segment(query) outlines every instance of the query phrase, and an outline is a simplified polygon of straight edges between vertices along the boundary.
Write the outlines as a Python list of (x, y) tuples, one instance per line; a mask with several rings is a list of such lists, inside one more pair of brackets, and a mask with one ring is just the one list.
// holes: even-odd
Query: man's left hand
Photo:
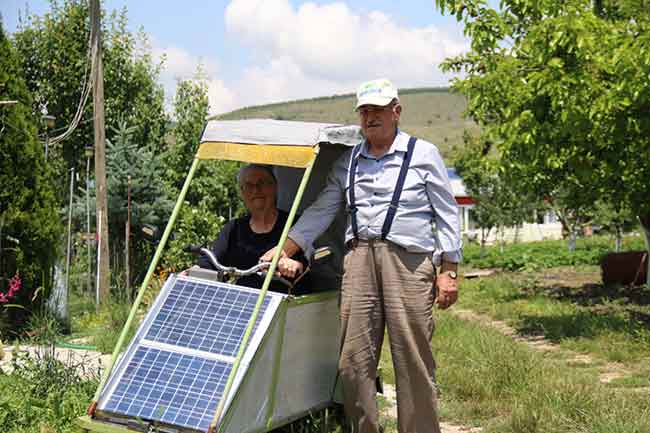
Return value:
[(450, 276), (447, 272), (441, 272), (436, 279), (437, 295), (434, 303), (441, 309), (447, 309), (457, 301), (458, 297), (458, 281)]

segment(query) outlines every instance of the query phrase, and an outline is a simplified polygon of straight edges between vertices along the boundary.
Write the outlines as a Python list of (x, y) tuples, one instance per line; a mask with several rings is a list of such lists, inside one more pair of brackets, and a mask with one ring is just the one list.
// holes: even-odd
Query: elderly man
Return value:
[[(400, 131), (398, 126), (402, 109), (396, 88), (386, 79), (363, 83), (358, 89), (356, 109), (365, 141), (341, 157), (332, 169), (326, 186), (312, 206), (306, 210), (289, 235), (283, 251), (290, 256), (300, 249), (305, 250), (329, 225), (344, 204), (349, 212), (340, 311), (342, 344), (339, 367), (344, 393), (345, 410), (355, 432), (379, 432), (375, 380), (384, 334), (387, 327), (396, 380), (399, 433), (425, 433), (440, 432), (437, 411), (437, 398), (434, 378), (435, 364), (430, 345), (434, 327), (432, 312), (434, 303), (444, 310), (457, 301), (457, 264), (462, 259), (457, 206), (450, 187), (446, 169), (436, 146)], [(271, 258), (272, 249), (264, 257)], [(435, 266), (441, 266), (437, 276)]]

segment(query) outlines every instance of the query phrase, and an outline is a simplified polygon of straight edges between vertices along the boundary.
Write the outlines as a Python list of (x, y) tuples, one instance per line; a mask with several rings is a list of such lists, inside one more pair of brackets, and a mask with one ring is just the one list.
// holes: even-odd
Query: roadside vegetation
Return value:
[[(598, 266), (603, 256), (614, 250), (614, 241), (610, 235), (603, 235), (578, 238), (572, 251), (567, 248), (566, 240), (549, 240), (534, 242), (504, 244), (483, 249), (475, 243), (465, 243), (463, 250), (463, 265), (475, 268), (487, 268), (511, 271), (532, 271), (563, 266)], [(622, 251), (636, 251), (645, 249), (644, 242), (640, 236), (625, 236), (622, 242)]]
[(585, 432), (596, 433), (641, 433), (650, 431), (650, 400), (647, 395), (621, 388), (616, 388), (600, 383), (594, 371), (567, 364), (560, 359), (554, 359), (479, 323), (469, 322), (456, 318), (451, 312), (439, 314), (433, 345), (439, 367), (437, 376), (441, 392), (442, 419), (452, 419), (462, 424), (482, 426), (483, 432), (516, 433), (528, 432), (543, 433)]

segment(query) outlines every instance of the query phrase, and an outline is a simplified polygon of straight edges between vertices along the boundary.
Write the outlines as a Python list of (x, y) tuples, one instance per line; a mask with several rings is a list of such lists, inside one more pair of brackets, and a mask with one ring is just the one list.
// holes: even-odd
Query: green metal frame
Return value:
[(99, 384), (88, 412), (91, 417), (94, 413), (102, 390), (104, 388), (123, 345), (124, 345), (128, 332), (136, 315), (139, 306), (143, 298), (151, 278), (154, 272), (170, 234), (192, 180), (196, 171), (198, 165), (199, 159), (195, 157), (183, 186), (164, 232), (158, 245), (153, 259), (150, 265), (147, 273), (141, 285), (126, 322), (121, 333), (108, 365), (103, 373)]
[(266, 425), (268, 430), (270, 430), (273, 413), (275, 409), (276, 404), (277, 388), (280, 376), (281, 362), (286, 324), (288, 305), (291, 300), (286, 300), (282, 305), (282, 309), (279, 321), (280, 332), (278, 340), (278, 344), (274, 359), (271, 383), (271, 386), (269, 392), (269, 403), (266, 415), (267, 419)]
[[(88, 416), (80, 417), (77, 423), (80, 427), (93, 431), (102, 431), (108, 433), (121, 433), (132, 431), (126, 428), (96, 421), (92, 419), (99, 399), (126, 339), (128, 333), (144, 295), (165, 247), (199, 163), (200, 159), (195, 157), (191, 166), (164, 232), (158, 245), (145, 277), (142, 283), (107, 367), (104, 371), (88, 411)], [(209, 428), (207, 432), (214, 433), (216, 427), (220, 433), (228, 422), (218, 423), (225, 408), (226, 401), (231, 389), (260, 310), (274, 274), (284, 245), (311, 175), (314, 164), (319, 152), (319, 147), (315, 145), (313, 157), (306, 167), (273, 258), (259, 294), (253, 313), (246, 329), (221, 399)], [(269, 390), (270, 394), (270, 403), (266, 415), (266, 428), (270, 430), (272, 417), (276, 402), (276, 394), (280, 373), (281, 355), (287, 311), (292, 305), (297, 306), (329, 299), (338, 295), (336, 291), (330, 291), (319, 293), (289, 298), (280, 305), (281, 310), (279, 318), (280, 334), (279, 348), (274, 361), (272, 384)]]
[(312, 172), (314, 164), (319, 152), (319, 147), (315, 145), (313, 158), (305, 168), (302, 179), (295, 197), (273, 258), (260, 291), (254, 310), (243, 337), (234, 363), (226, 384), (225, 388), (213, 419), (208, 429), (208, 433), (214, 433), (217, 427), (218, 428), (217, 432), (222, 433), (223, 430), (221, 425), (217, 426), (219, 419), (224, 411), (227, 398), (242, 360), (248, 341), (249, 340), (260, 309), (269, 287), (274, 274), (291, 226), (292, 226), (301, 200)]

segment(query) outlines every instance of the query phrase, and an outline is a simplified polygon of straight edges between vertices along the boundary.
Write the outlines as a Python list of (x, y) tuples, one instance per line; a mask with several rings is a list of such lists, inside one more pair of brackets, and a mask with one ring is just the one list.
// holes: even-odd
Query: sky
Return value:
[[(211, 1), (177, 0), (103, 0), (103, 7), (109, 10), (126, 8), (130, 31), (141, 29), (148, 35), (154, 59), (166, 58), (160, 78), (170, 108), (178, 79), (192, 79), (200, 64), (206, 75), (211, 114), (218, 114), (247, 106), (337, 94), (353, 93), (361, 82), (377, 78), (390, 78), (398, 88), (445, 86), (452, 77), (441, 72), (438, 66), (442, 60), (468, 50), (469, 42), (463, 35), (461, 26), (454, 17), (442, 16), (435, 6), (434, 0), (356, 0), (342, 1), (320, 0), (215, 0)], [(25, 11), (41, 15), (49, 10), (49, 2), (45, 0), (0, 0), (0, 12), (5, 29), (10, 33), (16, 31), (19, 15), (25, 16)]]

